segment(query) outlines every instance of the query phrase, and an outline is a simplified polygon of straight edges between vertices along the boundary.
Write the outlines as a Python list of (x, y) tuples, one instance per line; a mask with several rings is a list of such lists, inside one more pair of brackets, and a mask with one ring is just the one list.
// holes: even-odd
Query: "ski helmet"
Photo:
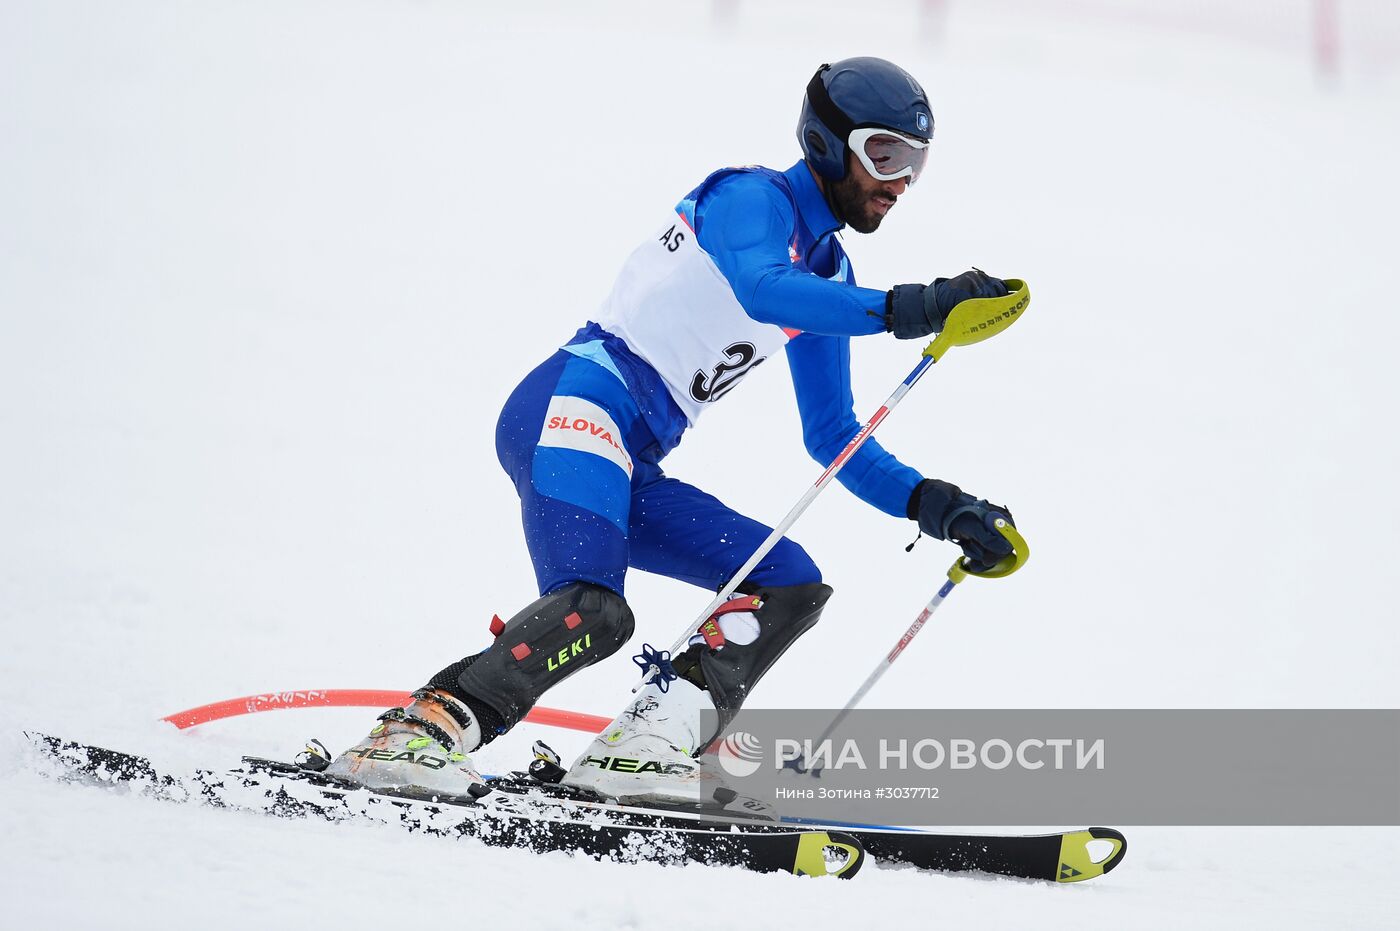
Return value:
[(797, 132), (805, 158), (823, 178), (839, 180), (846, 175), (847, 140), (852, 130), (864, 127), (882, 127), (925, 142), (931, 140), (934, 124), (926, 94), (913, 77), (889, 61), (872, 57), (856, 57), (821, 66), (807, 86)]

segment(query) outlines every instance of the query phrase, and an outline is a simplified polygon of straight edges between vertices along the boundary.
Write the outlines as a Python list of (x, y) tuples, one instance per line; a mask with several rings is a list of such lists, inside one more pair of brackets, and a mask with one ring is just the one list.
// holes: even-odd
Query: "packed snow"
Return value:
[[(152, 755), (175, 766), (228, 766), (245, 752), (287, 758), (311, 735), (338, 749), (365, 732), (373, 710), (276, 711), (176, 732), (160, 715), (239, 694), (309, 688), (407, 688), (486, 641), (491, 613), (510, 614), (536, 595), (511, 487), (493, 457), (494, 418), (515, 382), (586, 320), (624, 256), (681, 194), (721, 164), (791, 165), (800, 92), (818, 63), (856, 54), (887, 56), (922, 78), (938, 121), (930, 170), (873, 237), (845, 236), (862, 283), (882, 287), (979, 267), (1031, 283), (1033, 308), (1005, 337), (948, 355), (880, 431), (884, 444), (914, 466), (1011, 506), (1035, 556), (1012, 580), (962, 585), (869, 699), (883, 707), (1397, 707), (1400, 640), (1387, 571), (1400, 514), (1395, 406), (1400, 319), (1388, 295), (1396, 250), (1400, 69), (1374, 56), (1320, 79), (1306, 44), (1309, 3), (1219, 3), (1238, 12), (1220, 32), (1156, 22), (1163, 2), (541, 3), (4, 0), (0, 12), (0, 698), (0, 873), (6, 924), (113, 928), (306, 926), (332, 920), (555, 928), (849, 927), (883, 921), (994, 927), (1393, 927), (1400, 922), (1400, 829), (1131, 827), (1123, 866), (1080, 886), (871, 868), (849, 883), (703, 867), (628, 866), (407, 835), (388, 827), (282, 821), (60, 784), (44, 777), (19, 732), (30, 728)], [(794, 529), (837, 591), (823, 620), (767, 677), (752, 701), (767, 707), (838, 707), (929, 598), (954, 550), (931, 540), (904, 554), (914, 530), (831, 488)], [(757, 518), (776, 522), (819, 471), (804, 453), (784, 365), (761, 368), (667, 460), (667, 468)], [(708, 595), (637, 573), (628, 582), (641, 642), (669, 643)], [(546, 704), (610, 716), (624, 704), (635, 671), (627, 649), (551, 692)], [(871, 337), (853, 351), (858, 416), (871, 412), (915, 362), (911, 345)], [(520, 766), (537, 736), (576, 753), (586, 735), (524, 726), (479, 755), (486, 770)], [(1385, 5), (1342, 3), (1344, 37), (1394, 50), (1400, 18)]]

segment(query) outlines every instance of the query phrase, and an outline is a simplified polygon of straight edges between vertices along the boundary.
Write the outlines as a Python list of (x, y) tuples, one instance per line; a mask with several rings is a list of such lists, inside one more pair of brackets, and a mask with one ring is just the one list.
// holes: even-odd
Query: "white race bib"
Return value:
[(612, 290), (604, 302), (596, 322), (615, 335), (656, 370), (692, 426), (706, 406), (727, 394), (748, 372), (783, 347), (791, 336), (782, 327), (756, 322), (744, 311), (728, 282), (709, 255), (698, 245), (696, 235), (678, 211), (653, 239), (638, 247), (625, 262)]

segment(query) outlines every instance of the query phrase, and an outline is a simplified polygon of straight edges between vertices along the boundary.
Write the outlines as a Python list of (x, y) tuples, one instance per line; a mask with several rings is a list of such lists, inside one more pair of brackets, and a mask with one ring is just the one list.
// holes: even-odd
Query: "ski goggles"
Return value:
[(848, 146), (869, 174), (878, 180), (887, 181), (908, 177), (910, 185), (915, 183), (922, 172), (927, 159), (929, 142), (911, 138), (882, 127), (865, 127), (852, 130), (848, 138)]

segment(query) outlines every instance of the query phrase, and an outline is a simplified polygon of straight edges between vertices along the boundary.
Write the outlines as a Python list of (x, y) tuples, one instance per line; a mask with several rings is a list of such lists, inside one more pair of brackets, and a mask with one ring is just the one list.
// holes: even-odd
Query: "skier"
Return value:
[[(551, 686), (617, 651), (632, 635), (635, 620), (623, 594), (628, 566), (719, 590), (771, 532), (695, 487), (665, 475), (659, 463), (707, 407), (731, 393), (747, 374), (782, 348), (786, 352), (807, 450), (822, 466), (830, 463), (857, 432), (849, 374), (850, 337), (888, 333), (905, 340), (938, 334), (951, 309), (965, 299), (1006, 295), (1005, 283), (976, 269), (928, 284), (900, 284), (888, 291), (859, 287), (836, 233), (844, 227), (872, 234), (924, 168), (934, 124), (926, 94), (912, 76), (888, 61), (863, 56), (820, 67), (807, 86), (797, 132), (803, 158), (785, 172), (757, 166), (718, 170), (690, 191), (628, 259), (596, 317), (519, 384), (504, 406), (497, 427), (497, 454), (520, 495), (524, 532), (542, 596), (506, 622), (492, 618), (492, 646), (440, 670), (405, 707), (385, 711), (367, 738), (333, 760), (328, 772), (374, 788), (413, 786), (460, 796), (481, 780), (468, 755), (518, 723)], [(785, 537), (674, 659), (584, 751), (562, 781), (609, 797), (634, 801), (712, 801), (718, 777), (696, 759), (717, 737), (767, 670), (819, 617), (832, 592), (803, 548)], [(1012, 549), (986, 518), (1010, 513), (903, 464), (871, 440), (837, 476), (850, 491), (887, 514), (916, 521), (921, 532), (958, 543), (973, 569), (987, 569)], [(701, 731), (701, 711), (717, 710), (718, 726)]]

